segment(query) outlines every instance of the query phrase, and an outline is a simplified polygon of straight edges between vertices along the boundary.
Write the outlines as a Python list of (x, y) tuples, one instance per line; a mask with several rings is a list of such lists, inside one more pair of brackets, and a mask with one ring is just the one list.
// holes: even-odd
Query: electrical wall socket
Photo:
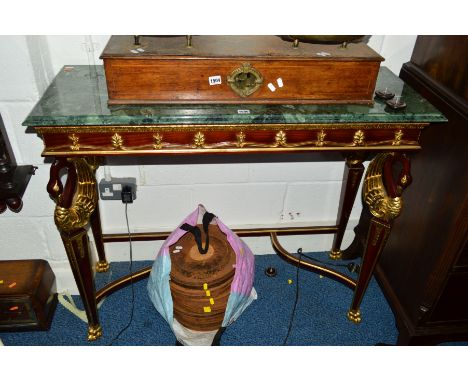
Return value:
[(116, 178), (112, 177), (110, 181), (106, 181), (105, 179), (101, 179), (99, 183), (99, 192), (101, 200), (121, 200), (121, 192), (124, 186), (128, 186), (132, 189), (133, 200), (137, 199), (136, 198), (136, 178), (130, 178), (132, 177), (124, 178)]

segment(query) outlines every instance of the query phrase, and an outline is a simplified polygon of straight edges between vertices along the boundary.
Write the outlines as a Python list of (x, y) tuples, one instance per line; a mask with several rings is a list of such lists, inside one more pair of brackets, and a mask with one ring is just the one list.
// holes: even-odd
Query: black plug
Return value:
[(133, 197), (132, 190), (130, 186), (126, 185), (127, 186), (123, 186), (121, 193), (121, 198), (123, 203), (127, 204), (128, 203), (133, 203)]

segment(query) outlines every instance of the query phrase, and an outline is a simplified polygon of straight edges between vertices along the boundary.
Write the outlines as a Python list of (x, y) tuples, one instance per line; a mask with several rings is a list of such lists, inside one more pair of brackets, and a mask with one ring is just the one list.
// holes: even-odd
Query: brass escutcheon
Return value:
[(227, 81), (234, 92), (242, 97), (247, 97), (254, 93), (254, 92), (258, 90), (263, 82), (263, 78), (261, 74), (256, 69), (252, 67), (250, 63), (243, 63), (241, 67), (237, 68), (227, 77)]

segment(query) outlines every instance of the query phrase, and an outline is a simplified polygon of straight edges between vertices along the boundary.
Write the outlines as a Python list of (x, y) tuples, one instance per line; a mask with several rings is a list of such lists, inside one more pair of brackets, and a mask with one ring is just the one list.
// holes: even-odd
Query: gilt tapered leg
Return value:
[(348, 319), (356, 323), (361, 322), (361, 316), (359, 307), (375, 268), (376, 264), (388, 238), (391, 228), (391, 224), (376, 218), (372, 218), (370, 224), (362, 262), (358, 279), (350, 309), (347, 315)]
[[(352, 321), (358, 324), (361, 320), (360, 305), (380, 255), (383, 250), (391, 230), (393, 222), (400, 214), (402, 207), (402, 191), (411, 183), (410, 164), (409, 159), (402, 154), (384, 153), (376, 156), (374, 160), (370, 163), (365, 178), (363, 188), (363, 199), (371, 217), (363, 254), (360, 272), (350, 309), (347, 316)], [(395, 180), (393, 166), (397, 162), (401, 163), (402, 169)]]
[(103, 239), (102, 236), (102, 230), (100, 217), (99, 204), (97, 203), (94, 211), (91, 216), (91, 226), (98, 256), (98, 261), (96, 265), (96, 272), (106, 272), (109, 268), (109, 264), (106, 259)]
[(95, 287), (94, 283), (88, 235), (85, 229), (82, 228), (75, 231), (67, 233), (63, 232), (61, 235), (72, 271), (81, 297), (84, 305), (88, 320), (88, 340), (95, 340), (102, 335), (102, 331), (99, 320), (95, 295)]
[(348, 156), (346, 162), (339, 205), (337, 223), (338, 229), (335, 234), (333, 244), (330, 253), (330, 258), (335, 259), (340, 259), (342, 256), (341, 245), (346, 228), (354, 203), (356, 196), (362, 177), (364, 171), (363, 160), (363, 156)]
[[(50, 178), (47, 188), (49, 193), (56, 203), (54, 215), (54, 220), (62, 239), (85, 309), (88, 321), (88, 340), (95, 340), (103, 334), (99, 321), (95, 294), (95, 290), (87, 230), (90, 219), (97, 206), (97, 198), (96, 183), (94, 174), (96, 161), (92, 159), (78, 158), (57, 158), (50, 168)], [(61, 174), (64, 170), (68, 173), (65, 185), (61, 183)]]

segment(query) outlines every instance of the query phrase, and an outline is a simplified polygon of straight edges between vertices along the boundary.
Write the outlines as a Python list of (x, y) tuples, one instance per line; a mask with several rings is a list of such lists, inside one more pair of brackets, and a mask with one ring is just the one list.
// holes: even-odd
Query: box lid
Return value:
[(38, 259), (36, 260), (16, 260), (0, 261), (0, 296), (7, 296), (30, 295), (34, 294), (40, 284), (42, 276), (46, 267), (49, 267), (47, 261)]
[(277, 60), (284, 59), (292, 60), (296, 59), (331, 60), (345, 60), (384, 61), (381, 56), (364, 43), (351, 43), (344, 49), (338, 44), (320, 44), (300, 43), (298, 47), (294, 48), (292, 43), (284, 40), (279, 36), (206, 36), (192, 36), (191, 47), (187, 46), (186, 36), (141, 36), (140, 45), (134, 45), (134, 36), (112, 36), (102, 54), (100, 58), (155, 59), (153, 58), (166, 59), (183, 58), (187, 59), (212, 58), (224, 59), (245, 58), (251, 60), (273, 59)]

